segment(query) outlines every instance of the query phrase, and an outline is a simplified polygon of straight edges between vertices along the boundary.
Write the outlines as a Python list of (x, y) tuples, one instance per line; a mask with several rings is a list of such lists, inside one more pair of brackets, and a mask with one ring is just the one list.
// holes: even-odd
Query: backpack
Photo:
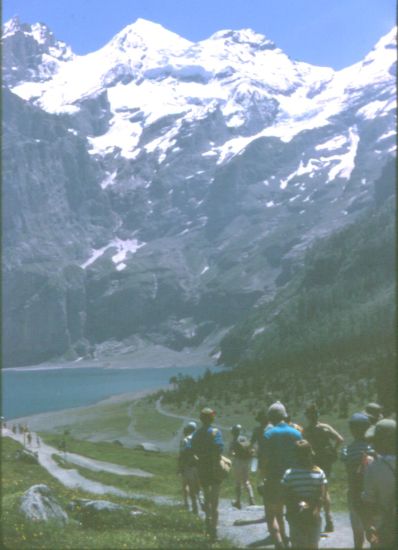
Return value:
[(238, 436), (237, 440), (235, 441), (233, 451), (236, 457), (239, 458), (244, 459), (248, 459), (252, 457), (251, 446), (250, 442), (248, 438), (244, 436)]
[[(396, 524), (396, 502), (394, 497), (388, 507), (389, 508), (384, 509), (381, 515), (381, 524), (377, 530), (377, 534), (380, 542), (382, 546), (390, 547), (393, 548), (396, 541), (396, 534), (395, 530)], [(389, 468), (393, 475), (393, 480), (395, 485), (396, 474), (394, 469), (388, 461), (381, 457), (382, 462)]]

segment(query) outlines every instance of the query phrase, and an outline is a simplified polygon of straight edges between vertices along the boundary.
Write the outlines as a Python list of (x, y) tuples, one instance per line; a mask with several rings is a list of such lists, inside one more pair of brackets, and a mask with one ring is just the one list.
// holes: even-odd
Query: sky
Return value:
[(371, 50), (380, 37), (389, 32), (396, 23), (396, 0), (62, 0), (2, 0), (2, 16), (3, 22), (17, 14), (22, 22), (29, 23), (42, 22), (47, 24), (58, 39), (68, 43), (74, 52), (81, 55), (98, 49), (104, 45), (117, 33), (140, 17), (155, 22), (193, 42), (205, 39), (218, 30), (251, 28), (269, 38), (291, 58), (313, 64), (341, 69), (359, 61)]

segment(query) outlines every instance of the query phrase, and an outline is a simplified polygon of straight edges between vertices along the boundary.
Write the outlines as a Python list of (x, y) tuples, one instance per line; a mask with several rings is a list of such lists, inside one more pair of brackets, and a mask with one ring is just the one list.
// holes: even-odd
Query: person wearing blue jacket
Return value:
[(278, 401), (271, 405), (266, 414), (272, 426), (265, 428), (259, 451), (259, 455), (264, 466), (266, 478), (264, 482), (264, 491), (263, 495), (265, 514), (269, 532), (273, 539), (275, 548), (285, 548), (288, 540), (283, 514), (284, 505), (282, 491), (281, 481), (285, 471), (296, 466), (296, 441), (302, 440), (302, 433), (286, 422), (287, 413), (284, 405)]
[(218, 506), (221, 481), (219, 469), (220, 458), (224, 448), (224, 444), (221, 431), (212, 425), (215, 417), (215, 412), (209, 408), (203, 408), (200, 414), (202, 426), (193, 433), (192, 438), (192, 450), (199, 460), (197, 465), (200, 483), (203, 488), (206, 530), (212, 540), (217, 540)]

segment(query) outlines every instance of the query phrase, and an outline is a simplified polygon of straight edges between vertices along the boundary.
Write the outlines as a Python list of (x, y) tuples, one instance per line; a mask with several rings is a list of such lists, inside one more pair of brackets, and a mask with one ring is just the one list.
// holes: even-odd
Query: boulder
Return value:
[(47, 485), (43, 484), (39, 484), (33, 486), (22, 495), (20, 510), (27, 518), (33, 521), (47, 521), (54, 520), (63, 524), (67, 523), (69, 519), (67, 514), (61, 507)]
[(69, 502), (68, 509), (72, 510), (76, 510), (85, 511), (102, 514), (107, 512), (112, 513), (127, 513), (134, 516), (143, 514), (147, 512), (143, 509), (139, 507), (135, 506), (128, 506), (115, 503), (105, 500), (77, 499)]

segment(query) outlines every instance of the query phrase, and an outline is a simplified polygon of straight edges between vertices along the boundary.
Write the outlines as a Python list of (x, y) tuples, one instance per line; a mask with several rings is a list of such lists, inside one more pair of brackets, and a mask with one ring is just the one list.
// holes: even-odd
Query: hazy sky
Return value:
[(58, 38), (68, 43), (76, 54), (83, 54), (98, 49), (111, 39), (120, 30), (140, 17), (156, 22), (192, 41), (197, 41), (207, 38), (217, 30), (251, 28), (272, 40), (292, 58), (318, 65), (330, 66), (336, 69), (342, 68), (361, 60), (372, 48), (379, 38), (390, 30), (396, 23), (396, 0), (62, 0), (3, 0), (2, 7), (3, 22), (18, 14), (22, 22), (31, 23), (40, 21), (46, 23)]

